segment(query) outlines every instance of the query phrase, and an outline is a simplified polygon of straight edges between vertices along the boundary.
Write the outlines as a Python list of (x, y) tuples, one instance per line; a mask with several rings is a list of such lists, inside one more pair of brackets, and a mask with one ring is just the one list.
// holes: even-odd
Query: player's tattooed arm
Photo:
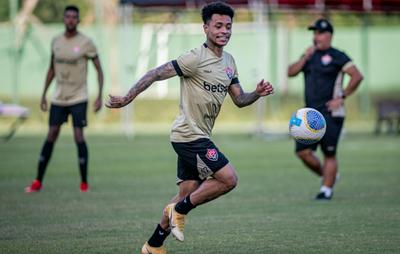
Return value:
[(251, 93), (244, 93), (244, 92), (242, 88), (239, 84), (234, 84), (230, 86), (228, 91), (235, 105), (239, 107), (244, 107), (251, 104), (257, 100), (260, 97), (255, 91)]
[(105, 106), (112, 108), (119, 108), (124, 106), (128, 104), (138, 96), (142, 92), (152, 85), (155, 81), (159, 81), (167, 79), (176, 76), (177, 74), (171, 62), (162, 65), (158, 67), (147, 72), (129, 91), (126, 96), (117, 96), (109, 95), (109, 99)]
[(132, 100), (138, 95), (145, 90), (156, 81), (164, 80), (172, 77), (177, 75), (177, 74), (171, 62), (162, 65), (158, 67), (147, 72), (130, 90), (127, 95), (128, 99)]
[(254, 91), (250, 93), (245, 93), (239, 83), (231, 85), (228, 90), (231, 97), (236, 106), (240, 107), (244, 107), (250, 105), (255, 102), (255, 101), (261, 97), (273, 94), (273, 89), (272, 85), (268, 82), (261, 80), (257, 85), (255, 91)]

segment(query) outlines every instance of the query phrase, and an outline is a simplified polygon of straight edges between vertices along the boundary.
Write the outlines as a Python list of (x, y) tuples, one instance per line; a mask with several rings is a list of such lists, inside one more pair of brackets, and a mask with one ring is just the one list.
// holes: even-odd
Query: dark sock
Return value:
[(190, 199), (190, 195), (188, 195), (181, 201), (176, 204), (175, 208), (176, 212), (180, 213), (181, 214), (186, 214), (195, 207), (191, 202)]
[(165, 230), (158, 224), (153, 234), (148, 241), (148, 244), (153, 247), (159, 247), (163, 245), (163, 243), (169, 234), (171, 232), (169, 232)]
[(40, 155), (38, 166), (38, 169), (37, 178), (35, 178), (41, 182), (42, 182), (47, 166), (48, 163), (51, 157), (54, 145), (54, 143), (52, 142), (48, 142), (47, 139), (43, 145)]
[(87, 171), (88, 163), (88, 152), (87, 147), (85, 142), (80, 142), (82, 143), (77, 143), (78, 151), (78, 158), (80, 171), (81, 179), (82, 182), (87, 183), (87, 179), (88, 169)]

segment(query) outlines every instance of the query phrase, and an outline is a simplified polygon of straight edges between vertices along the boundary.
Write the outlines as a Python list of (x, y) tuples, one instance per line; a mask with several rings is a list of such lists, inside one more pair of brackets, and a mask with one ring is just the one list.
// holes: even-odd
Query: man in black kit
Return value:
[[(322, 113), (326, 119), (327, 127), (325, 135), (318, 143), (310, 145), (306, 145), (296, 142), (296, 154), (310, 170), (322, 177), (322, 185), (319, 192), (316, 197), (317, 200), (330, 200), (333, 195), (333, 188), (335, 183), (338, 170), (338, 165), (336, 157), (336, 152), (339, 138), (345, 117), (344, 103), (346, 98), (352, 94), (357, 88), (362, 80), (363, 76), (349, 57), (343, 52), (336, 49), (331, 46), (333, 31), (333, 26), (325, 19), (320, 19), (307, 29), (314, 31), (313, 46), (309, 47), (299, 60), (288, 67), (288, 77), (296, 76), (298, 73), (303, 72), (305, 81), (305, 99), (306, 107), (314, 108)], [(319, 159), (314, 153), (318, 145), (320, 145), (324, 156), (324, 161), (321, 163)], [(343, 87), (343, 78), (345, 73), (350, 76), (350, 81), (344, 89)]]

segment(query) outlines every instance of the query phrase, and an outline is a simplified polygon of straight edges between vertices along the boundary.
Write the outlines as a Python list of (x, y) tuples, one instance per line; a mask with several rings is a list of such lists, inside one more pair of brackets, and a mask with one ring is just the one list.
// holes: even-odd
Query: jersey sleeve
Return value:
[(94, 45), (93, 41), (89, 39), (87, 43), (85, 45), (85, 55), (86, 57), (91, 59), (96, 57), (98, 53), (97, 52), (96, 46)]
[(230, 85), (237, 84), (241, 83), (239, 81), (239, 76), (236, 64), (234, 59), (232, 56), (233, 72), (233, 77), (231, 81)]
[(341, 68), (342, 71), (344, 71), (350, 67), (354, 65), (353, 64), (352, 60), (346, 53), (342, 52), (341, 53), (339, 56), (339, 64)]
[(177, 59), (172, 61), (172, 63), (176, 71), (179, 76), (190, 77), (197, 73), (199, 61), (199, 55), (193, 50), (190, 51), (182, 55), (177, 58)]

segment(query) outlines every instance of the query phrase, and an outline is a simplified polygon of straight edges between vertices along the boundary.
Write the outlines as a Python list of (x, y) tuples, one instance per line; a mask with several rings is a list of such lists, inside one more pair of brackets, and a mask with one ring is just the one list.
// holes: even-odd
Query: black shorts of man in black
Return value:
[(310, 145), (303, 144), (296, 141), (296, 152), (299, 152), (303, 150), (310, 149), (316, 151), (317, 147), (320, 146), (323, 153), (327, 156), (336, 156), (337, 147), (340, 137), (344, 121), (344, 117), (333, 117), (329, 114), (325, 114), (324, 117), (326, 121), (327, 128), (325, 134), (322, 139), (318, 142)]

